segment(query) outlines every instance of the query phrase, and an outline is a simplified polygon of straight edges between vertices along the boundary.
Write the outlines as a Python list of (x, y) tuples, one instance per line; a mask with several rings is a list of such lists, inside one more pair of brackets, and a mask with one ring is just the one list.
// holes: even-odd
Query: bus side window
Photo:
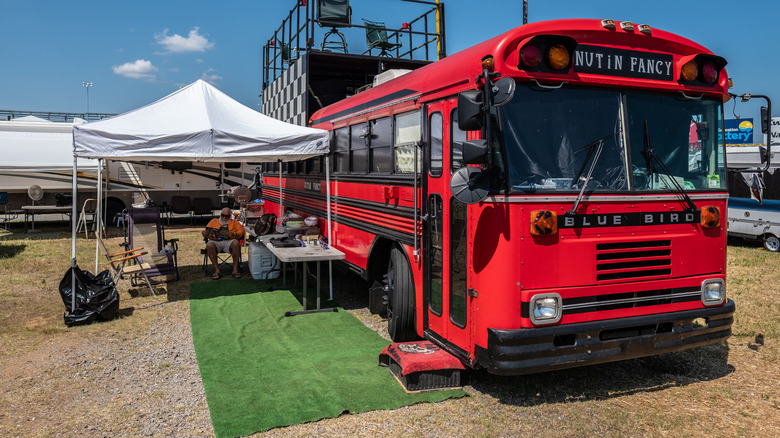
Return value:
[(429, 170), (429, 174), (434, 177), (441, 176), (443, 165), (443, 120), (441, 112), (434, 112), (429, 117), (429, 146), (428, 150)]
[(369, 146), (370, 173), (391, 173), (393, 169), (392, 152), (392, 146), (393, 142), (392, 138), (393, 132), (392, 121), (392, 117), (386, 117), (371, 121), (371, 134)]
[(420, 170), (420, 163), (422, 158), (419, 154), (419, 149), (416, 145), (421, 141), (421, 115), (419, 109), (406, 113), (395, 115), (394, 132), (394, 145), (393, 150), (395, 166), (395, 173), (411, 173), (415, 172), (415, 152), (417, 151), (417, 159), (416, 166), (418, 173)]
[(467, 205), (451, 197), (450, 204), (450, 271), (449, 310), (451, 322), (458, 327), (465, 328), (467, 320), (467, 283), (468, 265), (467, 242)]
[(458, 119), (457, 108), (454, 108), (451, 114), (450, 123), (450, 137), (451, 141), (450, 145), (451, 155), (450, 153), (451, 161), (451, 172), (453, 173), (464, 166), (462, 159), (462, 151), (463, 143), (466, 139), (466, 132), (460, 129), (457, 122)]
[(333, 173), (346, 173), (349, 169), (349, 127), (335, 129), (334, 140), (334, 146)]
[(361, 174), (367, 173), (367, 146), (370, 135), (370, 131), (368, 123), (361, 123), (351, 126), (350, 145), (349, 154), (350, 158), (349, 162), (350, 166), (350, 173)]

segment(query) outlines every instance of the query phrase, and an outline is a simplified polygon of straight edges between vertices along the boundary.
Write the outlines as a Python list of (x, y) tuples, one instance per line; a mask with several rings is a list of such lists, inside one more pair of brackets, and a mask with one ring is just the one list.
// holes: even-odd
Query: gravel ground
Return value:
[[(44, 261), (49, 253), (69, 253), (69, 240), (4, 240), (0, 244), (0, 275), (5, 286), (0, 293), (0, 437), (83, 436), (87, 437), (142, 436), (209, 437), (214, 434), (192, 343), (188, 302), (190, 282), (202, 280), (197, 230), (186, 228), (174, 230), (184, 244), (179, 256), (183, 281), (166, 285), (167, 290), (154, 298), (145, 291), (120, 286), (121, 317), (105, 323), (67, 329), (62, 323), (62, 304), (55, 288), (62, 276), (62, 266)], [(529, 376), (499, 377), (474, 371), (464, 398), (344, 416), (269, 430), (256, 436), (509, 436), (692, 436), (704, 433), (713, 436), (780, 436), (780, 361), (775, 300), (762, 305), (757, 292), (746, 291), (735, 296), (739, 311), (734, 336), (725, 343), (674, 354)], [(364, 323), (386, 337), (386, 322), (367, 312), (367, 284), (351, 276), (336, 275), (335, 299)], [(758, 276), (763, 284), (778, 284), (774, 271), (754, 271), (739, 260), (729, 262), (734, 288)], [(79, 242), (86, 258), (94, 242)], [(759, 288), (760, 293), (777, 296), (778, 290)], [(749, 248), (729, 253), (748, 254)]]

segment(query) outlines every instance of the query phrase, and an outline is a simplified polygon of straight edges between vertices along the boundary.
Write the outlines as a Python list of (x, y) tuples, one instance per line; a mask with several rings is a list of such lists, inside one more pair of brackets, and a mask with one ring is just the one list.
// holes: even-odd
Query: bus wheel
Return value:
[(392, 248), (387, 273), (385, 277), (385, 289), (388, 295), (387, 304), (388, 332), (393, 342), (403, 342), (416, 339), (415, 324), (415, 305), (414, 284), (410, 266), (404, 254), (397, 248)]
[(768, 251), (777, 252), (780, 248), (780, 239), (773, 235), (769, 234), (765, 236), (764, 242), (764, 246)]

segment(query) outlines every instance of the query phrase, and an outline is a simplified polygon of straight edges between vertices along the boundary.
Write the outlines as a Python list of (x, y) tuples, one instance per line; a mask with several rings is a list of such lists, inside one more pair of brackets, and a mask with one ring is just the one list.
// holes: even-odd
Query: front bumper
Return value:
[[(712, 344), (725, 340), (731, 333), (735, 303), (729, 299), (723, 306), (644, 316), (528, 329), (488, 329), (488, 348), (477, 347), (476, 357), (478, 366), (486, 368), (489, 373), (504, 375), (521, 375), (628, 359), (670, 352)], [(694, 325), (694, 321), (700, 319), (707, 322), (703, 325)]]

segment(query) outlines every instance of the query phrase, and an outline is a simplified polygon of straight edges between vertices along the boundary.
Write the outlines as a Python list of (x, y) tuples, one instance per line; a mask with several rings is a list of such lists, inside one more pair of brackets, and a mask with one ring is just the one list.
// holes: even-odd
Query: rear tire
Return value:
[(388, 295), (387, 313), (388, 321), (388, 332), (393, 342), (403, 342), (417, 339), (415, 328), (415, 302), (414, 283), (409, 263), (403, 252), (395, 246), (391, 251), (386, 280), (386, 288)]
[(777, 252), (780, 248), (780, 239), (773, 235), (769, 234), (765, 236), (764, 243), (764, 247), (769, 251), (773, 252)]

